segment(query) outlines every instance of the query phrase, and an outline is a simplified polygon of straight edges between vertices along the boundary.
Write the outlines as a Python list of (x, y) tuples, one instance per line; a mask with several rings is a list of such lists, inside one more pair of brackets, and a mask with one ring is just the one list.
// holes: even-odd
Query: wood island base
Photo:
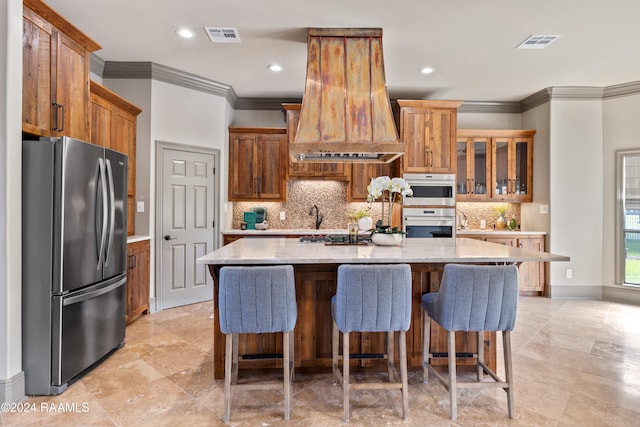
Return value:
[[(294, 335), (294, 367), (301, 372), (331, 372), (332, 354), (332, 323), (330, 301), (336, 290), (338, 264), (300, 264), (294, 265), (298, 314)], [(422, 316), (421, 297), (426, 292), (438, 292), (444, 264), (432, 263), (411, 263), (412, 273), (412, 315), (410, 328), (407, 333), (407, 354), (409, 370), (422, 369)], [(278, 358), (282, 353), (282, 338), (279, 334), (252, 334), (240, 335), (239, 342), (239, 362), (239, 369), (262, 368), (280, 368), (282, 360)], [(224, 336), (220, 330), (218, 318), (218, 272), (221, 265), (207, 265), (214, 280), (214, 376), (218, 379), (224, 378)], [(381, 355), (384, 351), (385, 333), (350, 333), (350, 352), (354, 354)], [(477, 347), (477, 334), (458, 332), (456, 336), (456, 351), (459, 355), (457, 364), (461, 366), (474, 364), (471, 354)], [(447, 332), (434, 322), (431, 322), (431, 351), (442, 356), (442, 360), (436, 360), (431, 363), (447, 365)], [(484, 339), (484, 360), (491, 369), (496, 370), (496, 332), (487, 332)], [(386, 370), (385, 360), (367, 359), (359, 360), (355, 357), (350, 366), (355, 370)]]

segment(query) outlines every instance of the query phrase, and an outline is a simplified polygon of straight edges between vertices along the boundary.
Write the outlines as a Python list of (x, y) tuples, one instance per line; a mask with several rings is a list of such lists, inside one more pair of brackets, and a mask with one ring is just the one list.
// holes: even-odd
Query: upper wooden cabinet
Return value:
[(458, 129), (457, 134), (457, 192), (456, 201), (494, 201), (527, 202), (532, 201), (533, 141), (535, 130), (488, 130)]
[[(336, 163), (320, 162), (316, 163), (308, 162), (293, 162), (287, 154), (288, 164), (288, 177), (291, 179), (319, 179), (326, 178), (334, 180), (347, 180), (349, 176), (349, 167), (343, 163)], [(294, 140), (298, 126), (301, 104), (282, 104), (286, 112), (287, 134), (288, 144), (292, 144)]]
[(460, 101), (418, 100), (397, 100), (396, 117), (399, 126), (400, 140), (405, 143), (405, 153), (402, 159), (402, 169), (404, 173), (456, 173), (456, 143), (457, 109), (463, 102)]
[(361, 202), (367, 200), (368, 193), (367, 188), (370, 183), (372, 178), (383, 176), (396, 177), (400, 175), (399, 159), (389, 163), (353, 163), (350, 168), (351, 172), (350, 181), (347, 187), (347, 202)]
[(90, 136), (90, 100), (89, 89), (90, 53), (101, 47), (72, 25), (43, 2), (38, 0), (24, 0), (23, 19), (23, 107), (22, 130), (26, 133), (39, 136), (68, 136), (87, 141)]
[(459, 130), (457, 138), (456, 161), (457, 161), (456, 182), (456, 192), (458, 200), (473, 201), (485, 201), (491, 199), (491, 187), (489, 184), (492, 178), (491, 167), (491, 138), (467, 135), (465, 131)]
[(239, 128), (229, 127), (229, 200), (236, 201), (268, 200), (273, 201), (286, 201), (286, 166), (288, 161), (286, 128)]
[(137, 116), (142, 112), (139, 108), (100, 84), (91, 81), (90, 85), (91, 97), (91, 131), (90, 142), (128, 155), (128, 234), (133, 236), (135, 229), (135, 198), (136, 176), (136, 128)]

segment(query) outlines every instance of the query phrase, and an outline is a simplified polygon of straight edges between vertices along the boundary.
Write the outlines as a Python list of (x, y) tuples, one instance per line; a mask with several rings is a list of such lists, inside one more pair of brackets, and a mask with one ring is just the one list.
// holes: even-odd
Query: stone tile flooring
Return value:
[[(640, 307), (607, 302), (579, 300), (552, 300), (544, 298), (520, 298), (516, 328), (512, 334), (516, 387), (516, 419), (507, 418), (506, 395), (502, 390), (468, 390), (459, 392), (458, 419), (454, 422), (449, 419), (448, 396), (444, 388), (435, 381), (423, 385), (420, 373), (411, 371), (409, 420), (401, 420), (401, 400), (399, 391), (352, 391), (351, 425), (464, 426), (495, 425), (554, 426), (630, 426), (640, 424)], [(205, 302), (145, 316), (128, 327), (125, 346), (59, 396), (26, 398), (23, 402), (32, 412), (0, 413), (2, 426), (50, 425), (57, 426), (222, 426), (222, 382), (212, 379), (212, 302)], [(342, 426), (341, 388), (331, 385), (331, 374), (305, 375), (298, 373), (293, 388), (292, 415), (289, 423), (282, 420), (282, 394), (276, 391), (240, 392), (233, 395), (230, 426)]]

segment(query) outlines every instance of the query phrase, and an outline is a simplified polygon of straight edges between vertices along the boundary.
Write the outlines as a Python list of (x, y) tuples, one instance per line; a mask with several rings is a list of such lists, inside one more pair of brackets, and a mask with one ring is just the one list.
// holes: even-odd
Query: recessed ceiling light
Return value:
[(194, 33), (191, 30), (184, 28), (176, 31), (176, 32), (180, 37), (187, 38), (192, 38), (194, 37)]
[(282, 68), (280, 65), (276, 64), (272, 64), (268, 66), (267, 65), (268, 70), (272, 71), (273, 72), (279, 72), (283, 69)]
[(425, 74), (430, 74), (434, 72), (435, 71), (434, 68), (430, 67), (425, 67), (420, 70), (420, 73)]

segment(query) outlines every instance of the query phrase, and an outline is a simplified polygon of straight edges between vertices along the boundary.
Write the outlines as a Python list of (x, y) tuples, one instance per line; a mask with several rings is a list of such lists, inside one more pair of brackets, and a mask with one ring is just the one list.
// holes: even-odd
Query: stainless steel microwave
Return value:
[(402, 203), (406, 206), (455, 206), (455, 174), (404, 174), (403, 177), (410, 186), (413, 192), (413, 196), (404, 198)]

